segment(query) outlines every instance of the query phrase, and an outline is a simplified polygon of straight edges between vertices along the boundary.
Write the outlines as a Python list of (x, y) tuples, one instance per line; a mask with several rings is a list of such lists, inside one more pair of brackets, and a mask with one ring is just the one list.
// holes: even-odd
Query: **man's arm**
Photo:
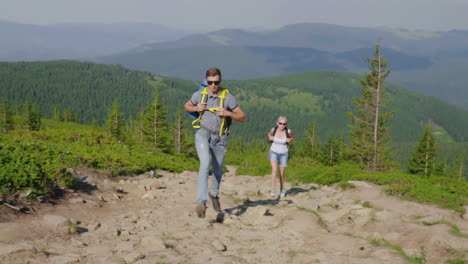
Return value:
[(239, 107), (237, 107), (231, 111), (228, 110), (224, 108), (219, 109), (217, 112), (220, 117), (225, 116), (229, 117), (234, 120), (241, 122), (245, 122), (246, 120), (246, 116), (244, 111), (238, 106)]
[(200, 103), (194, 106), (191, 100), (189, 100), (184, 104), (184, 108), (186, 112), (202, 112), (204, 109), (206, 105), (206, 103)]

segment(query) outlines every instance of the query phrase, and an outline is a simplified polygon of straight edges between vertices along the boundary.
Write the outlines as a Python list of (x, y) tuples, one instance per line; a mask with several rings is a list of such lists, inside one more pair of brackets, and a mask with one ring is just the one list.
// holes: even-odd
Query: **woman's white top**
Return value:
[(284, 138), (280, 138), (275, 136), (270, 149), (272, 151), (279, 154), (283, 154), (288, 153), (288, 145), (286, 139), (286, 135)]

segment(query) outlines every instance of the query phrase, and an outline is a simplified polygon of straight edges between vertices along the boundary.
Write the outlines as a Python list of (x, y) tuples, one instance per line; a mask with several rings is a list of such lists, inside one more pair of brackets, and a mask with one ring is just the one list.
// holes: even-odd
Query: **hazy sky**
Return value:
[(372, 27), (385, 26), (395, 28), (400, 27), (410, 29), (439, 30), (460, 29), (468, 29), (468, 0), (0, 0), (0, 19), (32, 24), (48, 24), (74, 22), (148, 22), (181, 28), (201, 30), (205, 31), (223, 28), (274, 28), (289, 24), (307, 22), (318, 22), (352, 26)]

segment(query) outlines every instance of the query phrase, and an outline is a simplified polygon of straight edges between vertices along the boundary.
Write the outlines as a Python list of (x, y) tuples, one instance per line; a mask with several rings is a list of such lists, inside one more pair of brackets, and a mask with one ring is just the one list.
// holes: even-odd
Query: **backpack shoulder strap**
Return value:
[(277, 131), (278, 127), (279, 126), (275, 126), (273, 129), (272, 137), (273, 136), (274, 137)]
[[(194, 120), (192, 122), (192, 127), (195, 128), (200, 128), (201, 126), (201, 119), (203, 112), (203, 111), (199, 113), (198, 117)], [(204, 87), (201, 92), (200, 91), (202, 97), (201, 98), (200, 103), (205, 102), (207, 102), (208, 98), (208, 87)]]

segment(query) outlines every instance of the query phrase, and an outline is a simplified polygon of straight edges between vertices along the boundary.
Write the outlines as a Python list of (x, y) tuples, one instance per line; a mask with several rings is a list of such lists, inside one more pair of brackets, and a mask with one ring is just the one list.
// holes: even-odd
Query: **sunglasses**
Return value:
[(207, 81), (208, 86), (209, 85), (213, 85), (214, 84), (215, 85), (219, 85), (221, 81)]
[(284, 123), (278, 122), (278, 125), (287, 125), (287, 123)]

